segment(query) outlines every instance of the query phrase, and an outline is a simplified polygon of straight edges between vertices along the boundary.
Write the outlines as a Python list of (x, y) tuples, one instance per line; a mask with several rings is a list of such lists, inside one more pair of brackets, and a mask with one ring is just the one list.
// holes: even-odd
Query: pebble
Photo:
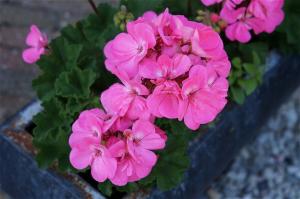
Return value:
[[(243, 149), (235, 160), (229, 171), (216, 182), (212, 185), (207, 194), (208, 198), (241, 199), (296, 199), (300, 198), (300, 123), (300, 87), (293, 95), (265, 125), (262, 129), (262, 132), (255, 142), (247, 146)], [(212, 195), (217, 196), (219, 197), (212, 197)]]

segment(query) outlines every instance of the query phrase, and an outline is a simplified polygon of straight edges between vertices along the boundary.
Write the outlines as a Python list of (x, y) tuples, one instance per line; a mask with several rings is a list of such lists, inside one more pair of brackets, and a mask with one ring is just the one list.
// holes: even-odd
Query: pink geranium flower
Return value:
[(180, 20), (176, 17), (170, 14), (168, 9), (166, 9), (164, 13), (160, 14), (155, 21), (155, 22), (157, 26), (158, 33), (160, 37), (165, 44), (170, 46), (177, 42), (177, 40), (181, 38), (182, 32), (181, 27), (182, 29), (183, 25)]
[(82, 141), (87, 140), (96, 140), (96, 141), (100, 140), (102, 135), (103, 131), (104, 122), (107, 118), (106, 114), (101, 110), (97, 108), (93, 109), (92, 109), (81, 112), (77, 120), (73, 123), (72, 128), (72, 133), (69, 140), (69, 143), (71, 147), (75, 147), (80, 146)]
[(243, 1), (239, 0), (232, 1), (230, 0), (226, 0), (220, 14), (223, 20), (225, 20), (229, 24), (225, 31), (227, 37), (231, 40), (237, 40), (243, 43), (250, 41), (251, 37), (250, 31), (253, 30), (256, 35), (262, 32), (266, 32), (270, 33), (274, 31), (275, 27), (279, 25), (283, 21), (284, 15), (282, 8), (284, 0), (252, 0), (244, 6), (240, 6)]
[(176, 54), (172, 59), (168, 56), (163, 54), (159, 57), (157, 61), (151, 59), (147, 60), (147, 58), (144, 63), (140, 65), (140, 69), (139, 74), (143, 77), (149, 79), (157, 80), (161, 80), (174, 79), (179, 76), (182, 75), (188, 71), (192, 64), (188, 56), (186, 55), (180, 54)]
[(153, 92), (147, 99), (147, 105), (150, 111), (154, 116), (159, 117), (164, 117), (172, 119), (178, 118), (178, 107), (180, 103), (181, 99), (181, 98), (180, 94), (181, 90), (177, 83), (174, 81), (166, 81), (155, 88)]
[(22, 54), (23, 60), (27, 63), (31, 64), (34, 63), (39, 60), (41, 55), (46, 53), (46, 48), (48, 44), (48, 40), (46, 35), (41, 33), (37, 26), (36, 25), (32, 25), (30, 28), (30, 31), (26, 39), (26, 43), (29, 47), (28, 49), (24, 50)]
[(124, 131), (124, 135), (127, 141), (120, 143), (118, 147), (114, 147), (110, 148), (112, 154), (119, 158), (117, 169), (115, 176), (111, 179), (112, 183), (117, 185), (122, 186), (130, 182), (136, 181), (145, 177), (150, 173), (157, 160), (157, 156), (151, 150), (161, 149), (165, 147), (165, 139), (159, 134), (165, 134), (160, 132), (158, 134), (155, 126), (151, 123), (147, 121), (137, 120), (133, 125), (132, 130), (128, 129)]
[(72, 127), (72, 133), (69, 140), (69, 143), (72, 149), (70, 155), (70, 161), (73, 166), (77, 169), (83, 169), (91, 165), (91, 173), (94, 179), (99, 182), (103, 182), (108, 178), (112, 178), (116, 172), (117, 163), (116, 159), (112, 157), (109, 151), (105, 146), (101, 145), (102, 136), (103, 132), (104, 119), (106, 119), (106, 116), (102, 110), (97, 109), (93, 109), (82, 112), (79, 117), (74, 123)]
[(204, 27), (198, 28), (194, 31), (194, 35), (193, 33), (191, 40), (192, 46), (192, 52), (200, 57), (211, 58), (219, 57), (223, 51), (223, 43), (218, 33), (213, 30), (212, 28), (205, 26)]
[[(278, 25), (283, 21), (284, 17), (284, 13), (282, 9), (284, 2), (284, 0), (252, 0), (248, 8), (249, 12), (253, 14), (256, 18), (261, 19), (263, 22), (262, 27), (262, 31), (269, 33), (273, 32)], [(256, 34), (260, 33), (259, 31), (255, 31)]]
[(155, 117), (162, 117), (183, 120), (188, 128), (195, 130), (201, 125), (212, 121), (225, 106), (228, 88), (227, 78), (230, 68), (230, 64), (221, 39), (213, 29), (202, 24), (190, 21), (183, 16), (177, 16), (170, 14), (167, 9), (164, 13), (157, 15), (151, 11), (146, 13), (138, 19), (127, 24), (127, 33), (121, 33), (105, 46), (105, 67), (119, 78), (120, 83), (115, 83), (101, 94), (100, 101), (107, 114), (98, 109), (82, 112), (74, 124), (69, 142), (72, 149), (70, 156), (71, 163), (76, 168), (81, 169), (91, 166), (92, 176), (99, 182), (109, 179), (113, 184), (122, 186), (148, 176), (158, 159), (155, 150), (164, 149), (167, 138), (166, 132), (154, 125)]
[(211, 122), (224, 107), (227, 101), (225, 97), (227, 96), (228, 83), (225, 78), (216, 78), (216, 75), (214, 73), (210, 74), (208, 70), (204, 67), (199, 65), (193, 67), (190, 71), (188, 79), (184, 80), (182, 89), (182, 93), (183, 99), (180, 105), (180, 115), (179, 119), (184, 119), (184, 123), (191, 129), (195, 130), (198, 129), (201, 124), (205, 124)]
[[(106, 63), (107, 64), (107, 68), (113, 72), (116, 70), (119, 71), (124, 71), (131, 78), (137, 74), (138, 70), (138, 63), (145, 57), (147, 53), (150, 48), (154, 47), (156, 42), (154, 32), (151, 26), (145, 23), (128, 23), (127, 28), (128, 33), (121, 33), (115, 37), (115, 39), (111, 41), (106, 45), (104, 49), (104, 53), (108, 60)], [(114, 70), (110, 69), (113, 67), (117, 68)]]
[(111, 87), (103, 92), (100, 99), (102, 104), (104, 108), (109, 114), (113, 115), (117, 115), (120, 117), (126, 117), (131, 120), (135, 120), (139, 118), (149, 118), (150, 116), (147, 109), (146, 104), (146, 99), (142, 96), (147, 96), (149, 93), (148, 89), (143, 85), (135, 81), (127, 80), (123, 79), (123, 82), (125, 85), (118, 83), (113, 84)]

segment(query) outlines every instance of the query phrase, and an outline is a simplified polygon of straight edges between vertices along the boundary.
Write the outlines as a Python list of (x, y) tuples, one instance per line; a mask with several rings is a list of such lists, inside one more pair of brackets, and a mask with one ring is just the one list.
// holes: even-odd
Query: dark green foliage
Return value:
[[(98, 97), (102, 89), (106, 87), (116, 80), (113, 77), (105, 68), (103, 61), (102, 49), (106, 41), (112, 38), (117, 33), (112, 20), (113, 13), (117, 10), (106, 4), (100, 4), (99, 9), (100, 17), (94, 14), (90, 15), (87, 19), (79, 22), (74, 26), (69, 25), (61, 31), (61, 36), (53, 40), (49, 45), (50, 51), (49, 55), (42, 56), (38, 64), (42, 73), (38, 78), (33, 81), (33, 86), (42, 102), (44, 110), (34, 118), (34, 122), (37, 126), (34, 130), (34, 145), (38, 148), (39, 152), (37, 156), (37, 160), (41, 166), (46, 167), (56, 162), (60, 169), (65, 170), (70, 168), (68, 157), (69, 153), (68, 138), (71, 131), (71, 125), (81, 111), (88, 108), (99, 106)], [(100, 86), (97, 82), (101, 82)]]
[(130, 12), (135, 16), (133, 17), (137, 18), (142, 15), (143, 15), (144, 12), (148, 11), (152, 11), (159, 12), (163, 11), (163, 0), (146, 0), (148, 1), (140, 0), (121, 0), (120, 5), (125, 5), (129, 12)]
[(239, 104), (243, 104), (244, 101), (246, 97), (252, 93), (253, 93), (257, 86), (262, 83), (263, 69), (262, 65), (263, 66), (257, 53), (256, 52), (258, 51), (252, 51), (252, 53), (251, 53), (253, 57), (251, 62), (242, 62), (242, 61), (239, 57), (235, 57), (232, 61), (232, 68), (231, 73), (229, 77), (230, 89), (230, 95), (231, 99)]
[(188, 142), (194, 138), (198, 134), (188, 129), (183, 123), (176, 120), (159, 119), (156, 124), (167, 132), (168, 138), (165, 149), (158, 152), (159, 159), (156, 165), (149, 176), (139, 182), (140, 185), (156, 184), (160, 190), (168, 190), (178, 185), (182, 180), (184, 173), (189, 165), (189, 158), (187, 152)]
[(279, 47), (283, 50), (290, 52), (296, 51), (300, 52), (300, 25), (299, 21), (300, 17), (300, 1), (294, 0), (286, 0), (284, 5), (285, 17), (284, 22), (282, 23), (277, 31), (282, 34), (278, 34), (278, 39)]

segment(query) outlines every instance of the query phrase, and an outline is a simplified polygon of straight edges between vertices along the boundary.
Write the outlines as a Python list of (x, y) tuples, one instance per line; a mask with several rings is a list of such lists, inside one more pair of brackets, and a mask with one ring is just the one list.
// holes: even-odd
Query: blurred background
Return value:
[(34, 98), (35, 94), (31, 88), (31, 81), (38, 75), (38, 69), (33, 65), (29, 65), (23, 62), (21, 55), (22, 51), (25, 47), (25, 39), (31, 24), (35, 24), (51, 38), (58, 34), (59, 29), (69, 23), (75, 22), (85, 16), (92, 11), (90, 6), (86, 0), (0, 0), (0, 103), (0, 122), (2, 122)]
[[(222, 177), (216, 180), (216, 181), (207, 192), (206, 197), (212, 199), (230, 198), (228, 199), (243, 198), (247, 199), (256, 198), (266, 198), (270, 199), (281, 198), (295, 199), (300, 198), (300, 97), (300, 88), (293, 95), (270, 120), (262, 129), (263, 133), (254, 143), (244, 148)], [(69, 23), (75, 22), (93, 11), (86, 0), (0, 0), (0, 124), (36, 97), (31, 87), (31, 81), (38, 75), (38, 69), (33, 65), (29, 65), (24, 63), (21, 58), (22, 51), (25, 47), (25, 38), (31, 24), (35, 24), (51, 38), (58, 34), (59, 29)], [(5, 193), (0, 193), (0, 199), (6, 198)], [(98, 3), (102, 0), (94, 0)]]

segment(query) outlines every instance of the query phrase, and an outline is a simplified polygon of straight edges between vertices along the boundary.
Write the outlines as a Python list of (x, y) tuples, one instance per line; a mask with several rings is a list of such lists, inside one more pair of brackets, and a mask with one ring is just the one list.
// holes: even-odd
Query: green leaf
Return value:
[(127, 8), (129, 12), (133, 13), (136, 19), (144, 14), (144, 12), (151, 10), (157, 12), (161, 12), (162, 10), (162, 5), (163, 1), (161, 0), (147, 0), (147, 2), (146, 2), (143, 0), (121, 0), (120, 5), (125, 5)]
[(65, 72), (60, 75), (55, 83), (55, 87), (57, 95), (59, 95), (63, 97), (68, 97), (87, 98), (90, 94), (90, 87), (93, 83), (95, 81), (96, 77), (95, 73), (90, 69), (88, 69), (82, 70), (78, 68), (74, 68), (73, 70), (69, 72)]
[(51, 51), (50, 49), (51, 55), (53, 52), (53, 56), (57, 57), (64, 65), (65, 63), (65, 68), (70, 69), (70, 66), (73, 66), (76, 62), (80, 54), (81, 48), (82, 50), (82, 45), (80, 44), (73, 44), (69, 43), (66, 39), (62, 37), (58, 37), (51, 42), (50, 47)]
[(98, 184), (98, 188), (101, 192), (102, 193), (107, 196), (110, 197), (112, 193), (112, 188), (113, 186), (111, 182), (107, 180), (105, 182)]
[(106, 42), (107, 41), (111, 39), (118, 33), (118, 29), (114, 24), (113, 17), (114, 15), (117, 11), (117, 9), (106, 3), (103, 3), (98, 6), (97, 11), (98, 9), (99, 16), (95, 14), (91, 14), (88, 18), (82, 21), (81, 26), (83, 32), (88, 41), (98, 46), (99, 50), (101, 50)]
[(238, 80), (238, 84), (242, 87), (240, 88), (243, 88), (246, 93), (246, 95), (251, 95), (249, 94), (253, 93), (257, 86), (257, 81), (253, 78), (251, 79), (242, 79)]
[(76, 43), (80, 44), (85, 42), (85, 38), (81, 31), (76, 27), (73, 26), (73, 25), (69, 25), (65, 27), (61, 30), (62, 37), (63, 36), (66, 40), (67, 38), (68, 42), (72, 43)]
[(42, 70), (42, 74), (32, 81), (32, 85), (33, 87), (36, 91), (39, 98), (44, 101), (48, 101), (49, 100), (55, 96), (54, 82), (56, 81), (57, 77), (64, 69), (63, 64), (53, 55), (43, 55), (45, 56), (41, 56), (41, 58), (37, 63), (37, 64), (40, 68)]
[(232, 62), (232, 64), (235, 68), (240, 69), (242, 67), (241, 60), (239, 57), (234, 57), (236, 58), (233, 58), (231, 62)]
[(124, 192), (130, 193), (128, 192), (133, 192), (138, 190), (138, 186), (137, 183), (128, 183), (124, 186), (118, 186), (115, 188), (119, 191)]
[(185, 127), (185, 125), (180, 122), (173, 120), (160, 119), (157, 122), (162, 129), (166, 130), (169, 134), (165, 149), (159, 152), (159, 157), (158, 162), (149, 176), (144, 179), (141, 183), (144, 184), (151, 184), (155, 180), (159, 189), (164, 190), (168, 190), (175, 187), (181, 182), (185, 172), (189, 165), (189, 159), (187, 154), (187, 150), (189, 141), (193, 139), (195, 135), (192, 131)]
[(269, 47), (267, 43), (263, 42), (253, 42), (245, 44), (240, 44), (239, 46), (239, 50), (242, 55), (242, 58), (243, 62), (255, 63), (253, 61), (253, 53), (257, 53), (255, 54), (259, 56), (259, 59), (265, 61), (267, 54), (269, 51)]
[(43, 108), (43, 111), (42, 111), (36, 115), (33, 119), (33, 121), (36, 125), (33, 132), (34, 134), (34, 138), (39, 139), (46, 137), (47, 137), (50, 131), (57, 128), (57, 126), (60, 126), (61, 122), (64, 121), (64, 114), (61, 114), (62, 105), (58, 100), (54, 99), (55, 100), (48, 101), (42, 104)]
[[(52, 164), (54, 161), (59, 159), (67, 153), (69, 152), (68, 142), (68, 138), (70, 131), (71, 121), (62, 111), (62, 105), (57, 99), (53, 99), (53, 100), (43, 103), (44, 110), (34, 117), (33, 121), (36, 125), (33, 132), (34, 136), (33, 139), (33, 143), (38, 149), (38, 154), (36, 158), (38, 163), (41, 167), (45, 168)], [(63, 167), (67, 168), (68, 166)]]
[(251, 63), (245, 63), (244, 62), (243, 67), (248, 74), (252, 76), (256, 76), (259, 70), (258, 71), (259, 65), (255, 65)]
[(233, 99), (236, 103), (240, 104), (240, 105), (244, 103), (245, 99), (245, 95), (242, 89), (237, 87), (231, 87), (230, 89), (230, 93)]

